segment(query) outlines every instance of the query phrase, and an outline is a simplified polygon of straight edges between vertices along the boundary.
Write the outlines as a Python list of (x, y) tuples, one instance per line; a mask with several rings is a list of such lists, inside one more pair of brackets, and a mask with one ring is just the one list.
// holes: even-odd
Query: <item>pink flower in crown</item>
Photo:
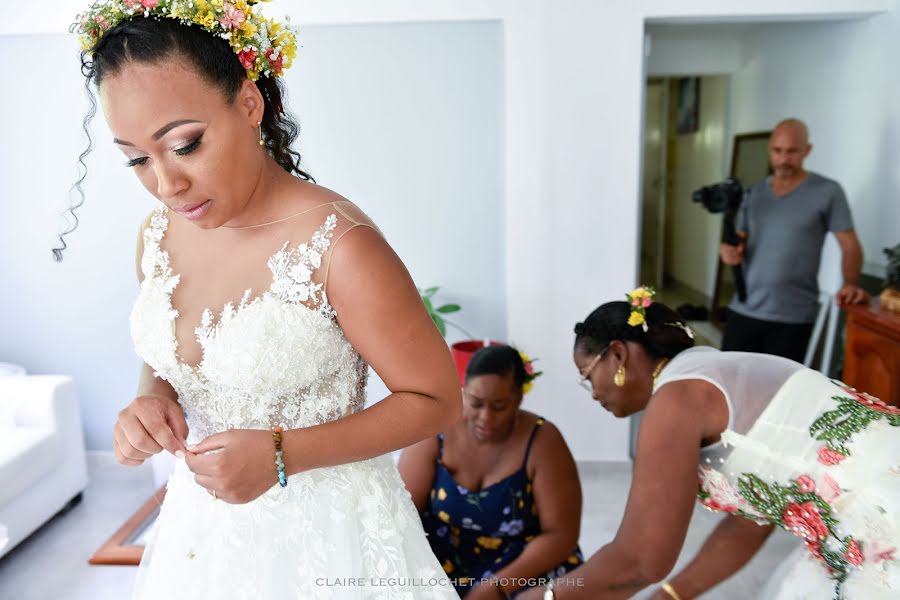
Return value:
[(275, 48), (269, 48), (265, 55), (269, 59), (271, 66), (272, 70), (275, 75), (279, 75), (283, 69), (283, 54), (276, 54), (277, 52)]
[(839, 387), (861, 404), (878, 412), (891, 415), (900, 415), (900, 408), (890, 406), (878, 398), (864, 392), (859, 392), (847, 386), (839, 384)]
[(821, 446), (817, 452), (818, 462), (824, 465), (830, 466), (838, 464), (847, 458), (845, 454), (832, 450), (826, 446)]
[(828, 535), (828, 530), (818, 511), (817, 507), (814, 502), (809, 501), (802, 504), (792, 503), (787, 506), (782, 517), (786, 527), (796, 535), (802, 538), (809, 544), (818, 544), (820, 540)]
[(232, 4), (228, 2), (224, 2), (224, 9), (225, 15), (218, 20), (227, 30), (232, 30), (240, 26), (245, 20), (245, 15), (243, 10), (238, 9)]
[(104, 32), (108, 30), (110, 26), (108, 22), (103, 15), (95, 15), (94, 21), (99, 25), (100, 29)]
[(649, 297), (644, 297), (642, 301), (642, 305), (645, 309), (646, 308), (650, 307), (652, 303), (652, 299)]
[(816, 485), (814, 480), (810, 476), (806, 475), (802, 475), (796, 479), (798, 490), (802, 493), (811, 493), (815, 492)]
[(248, 70), (254, 67), (258, 52), (255, 48), (242, 50), (238, 55), (238, 58), (243, 67)]
[(159, 5), (159, 0), (141, 0), (141, 3), (144, 7), (149, 8), (153, 8)]
[(865, 558), (859, 545), (855, 540), (851, 539), (846, 552), (845, 557), (850, 564), (857, 567), (861, 566), (864, 562)]
[(131, 9), (141, 6), (141, 0), (124, 0), (124, 5), (125, 3), (126, 8)]

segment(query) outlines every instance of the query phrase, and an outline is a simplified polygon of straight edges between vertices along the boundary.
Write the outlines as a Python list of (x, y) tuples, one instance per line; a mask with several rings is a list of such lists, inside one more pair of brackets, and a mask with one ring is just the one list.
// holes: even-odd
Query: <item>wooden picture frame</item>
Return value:
[(676, 126), (677, 134), (682, 135), (693, 134), (699, 130), (700, 122), (700, 105), (701, 81), (700, 77), (681, 77), (677, 81)]
[(159, 510), (165, 496), (166, 489), (164, 485), (134, 513), (89, 559), (89, 565), (121, 565), (136, 566), (140, 563), (145, 546), (133, 543), (150, 526), (159, 514)]

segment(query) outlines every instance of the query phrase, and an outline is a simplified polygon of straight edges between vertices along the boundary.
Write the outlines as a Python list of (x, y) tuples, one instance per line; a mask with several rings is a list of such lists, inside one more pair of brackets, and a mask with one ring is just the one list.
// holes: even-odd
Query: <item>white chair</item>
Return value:
[(74, 381), (67, 376), (45, 375), (33, 376), (20, 374), (0, 377), (0, 558), (70, 503), (77, 502), (87, 483), (87, 470), (80, 411)]
[(835, 296), (827, 292), (822, 292), (819, 299), (820, 307), (806, 351), (804, 365), (811, 368), (823, 329), (827, 328), (822, 355), (818, 370), (826, 375), (832, 361), (834, 346), (840, 315), (840, 310), (835, 301)]

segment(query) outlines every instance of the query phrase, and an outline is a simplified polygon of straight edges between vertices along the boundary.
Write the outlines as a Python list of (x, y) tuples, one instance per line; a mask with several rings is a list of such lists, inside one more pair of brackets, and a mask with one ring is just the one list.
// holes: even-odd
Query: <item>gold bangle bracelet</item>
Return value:
[(666, 592), (673, 600), (682, 600), (681, 596), (679, 595), (668, 581), (662, 581), (661, 586), (662, 590)]

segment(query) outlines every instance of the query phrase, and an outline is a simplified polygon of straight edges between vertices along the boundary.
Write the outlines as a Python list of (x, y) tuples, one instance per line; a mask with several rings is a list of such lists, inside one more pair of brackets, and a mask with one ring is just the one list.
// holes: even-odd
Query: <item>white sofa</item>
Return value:
[(78, 400), (74, 381), (67, 376), (13, 374), (0, 377), (0, 558), (70, 503), (77, 502), (87, 483), (86, 458)]

